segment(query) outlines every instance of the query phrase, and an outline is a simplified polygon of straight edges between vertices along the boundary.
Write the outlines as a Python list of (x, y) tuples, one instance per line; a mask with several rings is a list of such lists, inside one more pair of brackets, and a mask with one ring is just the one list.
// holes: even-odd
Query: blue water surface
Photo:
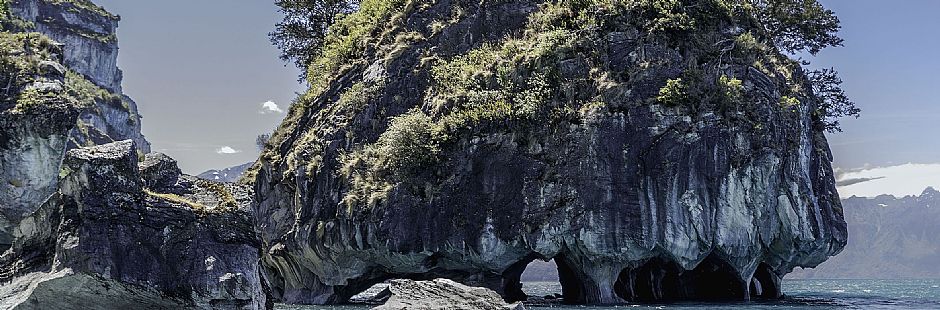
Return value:
[[(940, 280), (785, 280), (783, 288), (786, 298), (771, 302), (709, 303), (636, 304), (598, 307), (562, 305), (550, 303), (526, 304), (526, 309), (579, 310), (635, 309), (738, 309), (742, 310), (761, 309), (940, 309)], [(560, 292), (560, 285), (556, 282), (524, 282), (524, 289), (529, 295), (536, 296), (551, 295)], [(311, 306), (277, 305), (276, 310), (324, 310), (328, 309), (347, 310), (358, 310), (372, 308), (366, 305), (326, 306)], [(385, 287), (377, 286), (362, 294), (358, 298), (365, 298), (380, 291)]]

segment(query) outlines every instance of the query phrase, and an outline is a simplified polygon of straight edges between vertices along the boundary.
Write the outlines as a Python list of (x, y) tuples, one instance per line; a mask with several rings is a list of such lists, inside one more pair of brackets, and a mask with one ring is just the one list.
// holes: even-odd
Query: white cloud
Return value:
[(235, 154), (240, 153), (243, 151), (237, 150), (229, 146), (225, 146), (216, 150), (217, 153), (220, 154)]
[(900, 197), (911, 195), (919, 195), (928, 187), (940, 188), (940, 164), (917, 164), (909, 163), (896, 166), (867, 168), (854, 171), (847, 171), (838, 177), (838, 181), (847, 185), (838, 187), (839, 195), (844, 198), (853, 196), (866, 197), (873, 197), (885, 194)]
[(284, 113), (284, 112), (278, 105), (278, 104), (271, 100), (269, 100), (262, 103), (261, 102), (261, 107), (260, 114), (280, 113)]

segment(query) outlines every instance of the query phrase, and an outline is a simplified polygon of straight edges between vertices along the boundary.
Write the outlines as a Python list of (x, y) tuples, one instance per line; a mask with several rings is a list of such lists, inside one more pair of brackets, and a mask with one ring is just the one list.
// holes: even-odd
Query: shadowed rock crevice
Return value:
[(749, 292), (752, 299), (778, 299), (783, 297), (782, 288), (782, 277), (776, 274), (772, 268), (766, 264), (762, 263), (757, 269), (750, 282)]

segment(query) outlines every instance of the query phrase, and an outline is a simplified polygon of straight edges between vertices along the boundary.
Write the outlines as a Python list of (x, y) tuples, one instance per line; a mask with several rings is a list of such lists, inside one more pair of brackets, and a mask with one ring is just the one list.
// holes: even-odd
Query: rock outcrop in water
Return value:
[(318, 60), (311, 64), (312, 90), (296, 104), (255, 168), (257, 228), (262, 238), (266, 276), (276, 297), (287, 303), (340, 303), (372, 285), (393, 278), (423, 279), (444, 278), (494, 289), (510, 301), (526, 298), (518, 279), (528, 263), (538, 258), (556, 260), (566, 303), (590, 304), (691, 299), (779, 298), (781, 278), (798, 266), (815, 266), (840, 251), (846, 242), (846, 228), (830, 165), (831, 159), (817, 100), (801, 68), (712, 1), (700, 1), (684, 8), (618, 4), (580, 7), (582, 1), (472, 1), (442, 0), (420, 4), (412, 1), (364, 1), (361, 10), (337, 22)]
[(84, 111), (78, 123), (78, 129), (71, 134), (70, 148), (78, 146), (88, 146), (129, 139), (134, 140), (142, 154), (150, 153), (150, 145), (141, 132), (141, 118), (138, 112), (137, 105), (131, 98), (123, 94), (122, 85), (123, 75), (117, 64), (119, 50), (116, 33), (119, 18), (88, 0), (8, 0), (11, 13), (32, 26), (26, 30), (42, 33), (63, 45), (62, 50), (66, 67), (85, 77), (103, 90), (104, 94), (95, 99), (92, 107)]
[(488, 310), (525, 310), (524, 306), (520, 303), (508, 304), (495, 292), (485, 288), (470, 287), (445, 279), (437, 279), (430, 281), (395, 280), (391, 282), (388, 288), (391, 294), (390, 299), (381, 306), (375, 308), (372, 310), (403, 310), (412, 309), (435, 310), (467, 309)]
[(261, 279), (258, 263), (258, 248), (247, 207), (251, 199), (251, 190), (233, 185), (223, 185), (180, 174), (175, 161), (163, 155), (151, 154), (138, 166), (138, 152), (130, 140), (95, 147), (70, 150), (64, 162), (59, 190), (37, 211), (22, 221), (15, 231), (16, 239), (11, 249), (3, 255), (0, 273), (0, 308), (9, 309), (264, 309), (270, 307)]

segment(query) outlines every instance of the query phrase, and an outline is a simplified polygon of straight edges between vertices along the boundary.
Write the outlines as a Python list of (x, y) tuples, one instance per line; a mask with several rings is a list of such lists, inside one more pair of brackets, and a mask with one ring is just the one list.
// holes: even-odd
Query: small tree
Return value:
[(834, 46), (841, 46), (844, 40), (836, 36), (841, 27), (839, 18), (832, 11), (827, 9), (815, 0), (750, 0), (754, 9), (754, 17), (757, 23), (763, 27), (766, 33), (777, 47), (790, 53), (805, 51), (815, 55), (824, 48)]
[(278, 0), (274, 3), (280, 7), (280, 11), (284, 16), (283, 20), (275, 25), (275, 30), (269, 34), (270, 41), (282, 51), (281, 60), (292, 62), (305, 73), (307, 65), (316, 57), (323, 43), (329, 28), (339, 15), (351, 13), (358, 8), (360, 0)]
[[(843, 40), (837, 34), (841, 27), (839, 18), (832, 11), (825, 8), (816, 0), (747, 0), (752, 6), (753, 18), (769, 40), (779, 49), (793, 55), (804, 51), (814, 55), (828, 47), (842, 46)], [(819, 100), (817, 115), (828, 132), (841, 132), (839, 119), (843, 117), (859, 117), (860, 109), (850, 100), (841, 87), (842, 81), (836, 69), (811, 70), (808, 75), (814, 96)]]
[(832, 132), (841, 132), (839, 119), (843, 117), (859, 117), (861, 110), (850, 100), (841, 87), (842, 81), (835, 69), (829, 68), (810, 72), (809, 76), (813, 89), (813, 93), (819, 101), (818, 112), (821, 120), (824, 124), (827, 131)]

